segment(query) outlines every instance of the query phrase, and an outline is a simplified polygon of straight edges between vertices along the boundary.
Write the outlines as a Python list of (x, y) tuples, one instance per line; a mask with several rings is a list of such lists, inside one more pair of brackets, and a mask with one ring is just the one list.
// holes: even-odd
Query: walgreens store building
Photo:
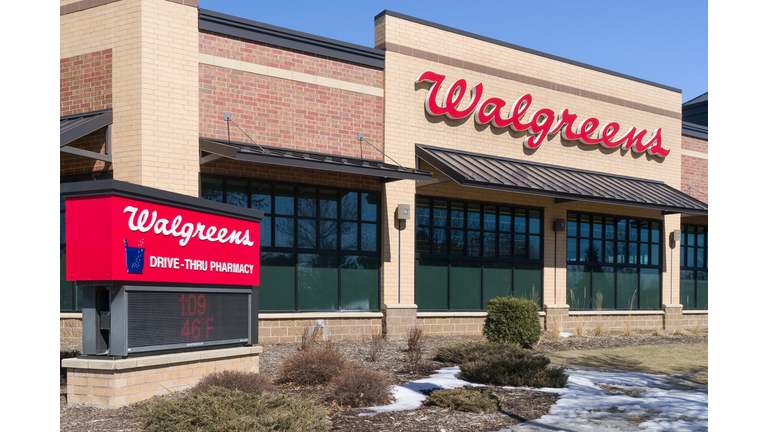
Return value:
[[(480, 335), (488, 300), (498, 296), (526, 297), (538, 303), (545, 328), (594, 328), (599, 319), (608, 328), (671, 329), (707, 324), (707, 280), (706, 127), (683, 122), (682, 91), (389, 11), (374, 17), (375, 48), (363, 47), (196, 8), (196, 1), (122, 0), (93, 5), (78, 1), (61, 7), (61, 182), (107, 178), (262, 210), (259, 300), (261, 342), (297, 341), (305, 326), (319, 324), (330, 339), (359, 339), (381, 331), (400, 339), (415, 325), (432, 335)], [(66, 241), (61, 235), (61, 341), (79, 342), (81, 298), (78, 287), (65, 279)], [(62, 234), (67, 217), (61, 206)]]

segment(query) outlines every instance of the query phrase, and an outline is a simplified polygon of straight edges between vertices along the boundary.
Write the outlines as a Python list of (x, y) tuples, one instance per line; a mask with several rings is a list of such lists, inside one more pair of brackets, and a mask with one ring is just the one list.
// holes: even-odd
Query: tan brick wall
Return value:
[(193, 386), (205, 375), (226, 370), (237, 370), (251, 372), (259, 372), (259, 355), (255, 354), (224, 358), (198, 361), (162, 366), (145, 367), (120, 371), (76, 369), (67, 369), (67, 403), (72, 404), (82, 404), (97, 405), (114, 408), (133, 403), (153, 397), (166, 394)]
[(398, 340), (407, 339), (410, 331), (417, 326), (417, 310), (414, 304), (385, 304), (382, 309), (384, 316), (384, 322), (386, 336), (388, 340)]
[[(382, 318), (323, 318), (322, 339), (332, 341), (368, 339), (372, 335), (382, 333)], [(259, 319), (259, 343), (275, 343), (300, 342), (305, 327), (313, 326), (317, 323), (315, 319)]]
[(699, 326), (703, 329), (708, 329), (708, 313), (683, 313), (681, 320), (681, 327), (684, 329), (691, 329)]
[(82, 319), (76, 318), (60, 318), (60, 343), (73, 344), (82, 344)]
[(427, 335), (456, 336), (482, 335), (482, 331), (485, 319), (480, 317), (447, 317), (427, 318), (418, 317), (416, 321), (418, 328), (422, 329)]

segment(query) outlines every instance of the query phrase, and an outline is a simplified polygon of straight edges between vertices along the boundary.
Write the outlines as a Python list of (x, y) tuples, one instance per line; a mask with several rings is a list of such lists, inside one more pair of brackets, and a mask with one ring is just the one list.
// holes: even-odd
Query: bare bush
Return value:
[(424, 340), (423, 331), (416, 327), (409, 330), (407, 341), (407, 359), (409, 366), (412, 370), (416, 370), (420, 368), (424, 349)]
[(308, 326), (304, 328), (299, 348), (297, 348), (301, 351), (305, 351), (312, 348), (317, 340), (319, 339), (322, 332), (322, 328), (317, 326)]
[(270, 380), (264, 375), (251, 372), (224, 370), (224, 371), (212, 373), (204, 376), (191, 390), (191, 394), (206, 393), (213, 387), (220, 387), (232, 390), (238, 390), (245, 393), (260, 395), (265, 392), (272, 392), (274, 388)]
[(332, 349), (316, 348), (298, 352), (284, 361), (279, 372), (278, 383), (285, 383), (289, 382), (301, 385), (311, 385), (326, 384), (341, 373), (347, 367), (347, 362), (342, 353)]
[(371, 335), (371, 340), (369, 348), (369, 356), (371, 361), (375, 362), (379, 360), (381, 354), (386, 346), (387, 341), (385, 335), (381, 333)]
[(341, 405), (345, 405), (353, 407), (361, 407), (383, 405), (387, 403), (390, 397), (389, 388), (389, 382), (384, 374), (366, 369), (348, 369), (333, 380), (331, 384), (332, 390), (330, 398)]

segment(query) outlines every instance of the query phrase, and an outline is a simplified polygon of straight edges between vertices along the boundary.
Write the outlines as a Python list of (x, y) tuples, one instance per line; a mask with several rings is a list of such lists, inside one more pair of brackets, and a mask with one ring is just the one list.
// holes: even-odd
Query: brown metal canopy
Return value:
[(243, 161), (286, 166), (359, 174), (379, 177), (384, 182), (410, 179), (411, 180), (431, 181), (431, 172), (384, 163), (379, 161), (303, 151), (264, 146), (258, 146), (244, 143), (227, 141), (200, 137), (199, 142), (199, 147), (201, 151), (212, 154), (201, 158), (201, 164), (219, 157), (223, 157)]
[(517, 160), (428, 146), (416, 144), (416, 155), (461, 185), (465, 186), (552, 197), (558, 202), (569, 201), (586, 201), (653, 209), (667, 212), (706, 215), (709, 208), (706, 204), (659, 181), (635, 178)]

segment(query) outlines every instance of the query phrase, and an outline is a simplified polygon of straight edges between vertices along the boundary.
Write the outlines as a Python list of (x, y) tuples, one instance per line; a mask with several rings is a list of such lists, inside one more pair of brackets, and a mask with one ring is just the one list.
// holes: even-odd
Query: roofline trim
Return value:
[(480, 35), (418, 18), (385, 9), (374, 17), (374, 21), (382, 16), (387, 15), (413, 22), (457, 34), (509, 48), (569, 64), (599, 72), (649, 85), (682, 94), (682, 90), (672, 87), (606, 69), (580, 62), (538, 51)]
[(199, 9), (198, 28), (202, 30), (209, 31), (304, 52), (381, 69), (384, 68), (385, 52), (381, 50), (314, 35), (254, 21), (205, 9)]

